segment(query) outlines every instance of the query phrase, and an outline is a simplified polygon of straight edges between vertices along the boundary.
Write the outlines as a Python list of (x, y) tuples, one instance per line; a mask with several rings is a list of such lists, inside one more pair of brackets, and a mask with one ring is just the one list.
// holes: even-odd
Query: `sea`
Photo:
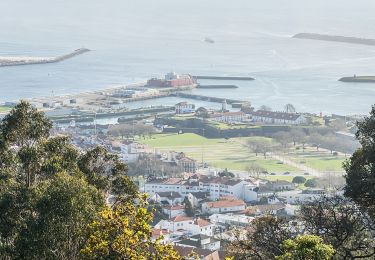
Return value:
[[(59, 63), (24, 66), (0, 67), (0, 102), (10, 101), (41, 96), (50, 96), (76, 93), (103, 89), (116, 85), (143, 82), (152, 77), (162, 77), (171, 70), (179, 74), (233, 76), (252, 76), (256, 81), (231, 81), (227, 83), (238, 85), (239, 89), (195, 89), (192, 93), (250, 101), (255, 108), (266, 105), (275, 110), (283, 110), (285, 104), (292, 103), (299, 112), (352, 115), (368, 113), (375, 102), (375, 84), (342, 83), (337, 80), (343, 76), (364, 75), (375, 75), (375, 46), (298, 39), (292, 38), (293, 34), (304, 32), (371, 38), (375, 38), (375, 0), (316, 0), (312, 1), (290, 0), (177, 0), (18, 0), (0, 0), (0, 56), (54, 56), (61, 55), (82, 47), (88, 48), (92, 51)], [(131, 108), (150, 105), (173, 104), (180, 100), (175, 97), (129, 104)], [(201, 81), (202, 84), (214, 84), (216, 81)], [(206, 42), (205, 38), (213, 39), (214, 43)]]

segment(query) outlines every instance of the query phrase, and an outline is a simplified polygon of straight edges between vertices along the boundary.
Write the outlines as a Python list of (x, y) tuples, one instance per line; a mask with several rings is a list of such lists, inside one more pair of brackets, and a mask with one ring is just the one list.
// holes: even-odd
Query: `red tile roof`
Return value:
[(212, 224), (212, 223), (203, 219), (198, 218), (198, 219), (195, 220), (194, 223), (195, 224), (199, 226), (200, 227), (202, 227), (207, 226)]
[(207, 207), (210, 208), (221, 208), (226, 207), (243, 206), (247, 204), (242, 200), (220, 200), (218, 201), (210, 202), (206, 202)]
[(179, 222), (192, 220), (194, 218), (190, 217), (181, 216), (177, 216), (172, 218), (171, 217), (170, 221), (175, 222)]

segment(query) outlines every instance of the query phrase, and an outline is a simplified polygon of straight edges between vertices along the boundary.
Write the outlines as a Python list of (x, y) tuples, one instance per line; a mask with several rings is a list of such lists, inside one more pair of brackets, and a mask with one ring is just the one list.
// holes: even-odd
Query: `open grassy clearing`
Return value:
[(7, 112), (11, 110), (11, 108), (7, 106), (0, 106), (0, 112)]
[(304, 152), (302, 151), (296, 151), (287, 155), (287, 157), (294, 161), (305, 165), (311, 168), (315, 169), (319, 171), (344, 171), (342, 165), (345, 160), (345, 156), (341, 155), (333, 156), (330, 152), (325, 150), (321, 150), (317, 151), (315, 147), (307, 147)]
[(286, 164), (282, 164), (278, 161), (270, 158), (265, 158), (261, 155), (255, 156), (255, 154), (251, 152), (241, 143), (245, 143), (249, 139), (264, 139), (264, 137), (247, 137), (237, 141), (237, 138), (227, 140), (223, 139), (209, 139), (195, 134), (188, 133), (180, 135), (174, 134), (160, 134), (154, 135), (151, 139), (139, 140), (138, 141), (161, 151), (180, 151), (195, 159), (199, 162), (202, 162), (202, 155), (203, 157), (203, 161), (209, 164), (210, 166), (224, 169), (225, 168), (236, 170), (246, 170), (247, 167), (255, 163), (270, 172), (283, 172), (287, 171), (292, 172), (299, 172), (299, 170)]

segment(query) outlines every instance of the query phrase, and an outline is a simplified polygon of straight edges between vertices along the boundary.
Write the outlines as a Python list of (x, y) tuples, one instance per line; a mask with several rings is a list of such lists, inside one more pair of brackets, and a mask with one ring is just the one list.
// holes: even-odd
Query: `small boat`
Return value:
[(216, 42), (211, 38), (207, 37), (203, 40), (207, 43), (211, 43), (212, 44)]

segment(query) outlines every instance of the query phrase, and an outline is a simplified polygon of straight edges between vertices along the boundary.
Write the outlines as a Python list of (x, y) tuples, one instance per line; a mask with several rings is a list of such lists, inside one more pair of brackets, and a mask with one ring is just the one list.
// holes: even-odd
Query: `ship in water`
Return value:
[(147, 81), (147, 86), (152, 87), (168, 88), (172, 88), (190, 86), (195, 86), (197, 83), (196, 79), (190, 75), (180, 75), (173, 72), (166, 74), (164, 79), (153, 78)]
[(216, 42), (211, 38), (207, 37), (203, 40), (207, 43), (211, 43), (212, 44)]

